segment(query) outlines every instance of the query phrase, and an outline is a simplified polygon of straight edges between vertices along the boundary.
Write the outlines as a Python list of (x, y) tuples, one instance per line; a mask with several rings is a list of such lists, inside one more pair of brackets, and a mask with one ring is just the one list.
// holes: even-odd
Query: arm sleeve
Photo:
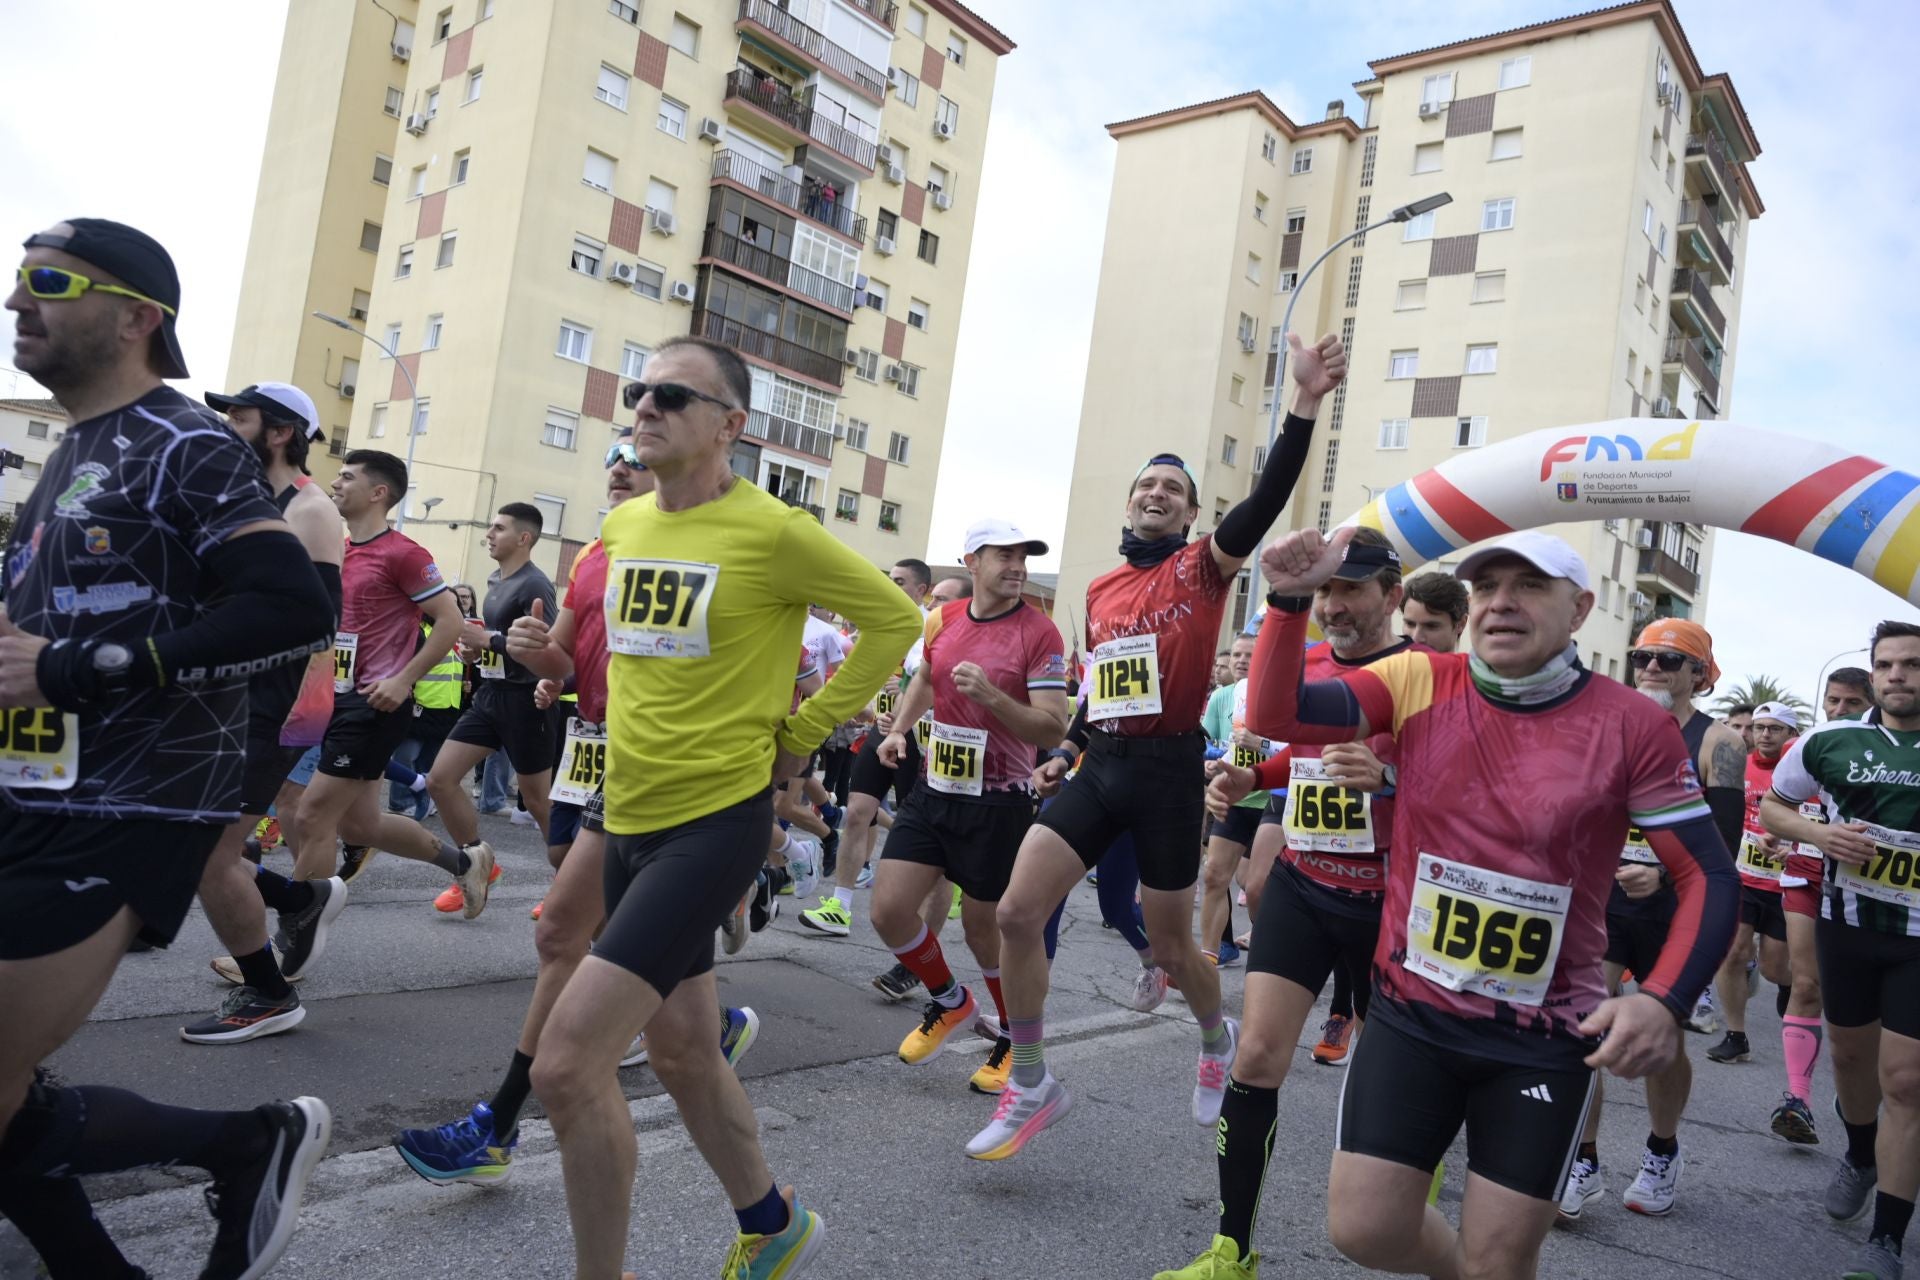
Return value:
[(1705, 789), (1705, 798), (1712, 815), (1712, 821), (1726, 848), (1733, 849), (1739, 847), (1744, 829), (1745, 799), (1743, 790), (1730, 787), (1710, 787)]
[(1248, 701), (1248, 727), (1261, 736), (1291, 742), (1325, 744), (1355, 740), (1364, 726), (1388, 733), (1394, 726), (1392, 692), (1377, 674), (1403, 658), (1399, 654), (1343, 680), (1305, 682), (1304, 677), (1304, 646), (1308, 614), (1273, 607), (1256, 643)]
[(247, 445), (225, 428), (184, 432), (165, 450), (149, 504), (149, 512), (194, 548), (196, 554), (205, 558), (237, 529), (261, 521), (283, 523), (283, 517), (268, 496), (258, 462)]
[(1077, 750), (1084, 751), (1089, 743), (1091, 731), (1087, 715), (1087, 707), (1085, 699), (1077, 700), (1074, 715), (1067, 729), (1063, 742), (1072, 744)]
[(1739, 877), (1714, 822), (1702, 814), (1668, 828), (1644, 831), (1672, 884), (1678, 902), (1653, 973), (1641, 980), (1639, 989), (1659, 999), (1678, 1020), (1685, 1020), (1725, 957), (1737, 927), (1741, 888)]
[(1289, 746), (1277, 752), (1255, 767), (1256, 788), (1270, 791), (1287, 787), (1290, 781), (1292, 754)]
[(1243, 558), (1251, 554), (1289, 500), (1303, 467), (1314, 429), (1314, 421), (1288, 412), (1283, 422), (1274, 457), (1269, 459), (1251, 493), (1229, 511), (1214, 534), (1214, 543), (1229, 556)]
[(190, 683), (247, 674), (261, 667), (301, 661), (330, 644), (335, 622), (334, 607), (309, 555), (291, 532), (275, 530), (256, 533), (219, 542), (203, 553), (202, 566), (219, 594), (217, 602), (190, 626), (149, 638), (150, 663), (135, 663), (136, 682), (151, 677), (160, 684)]

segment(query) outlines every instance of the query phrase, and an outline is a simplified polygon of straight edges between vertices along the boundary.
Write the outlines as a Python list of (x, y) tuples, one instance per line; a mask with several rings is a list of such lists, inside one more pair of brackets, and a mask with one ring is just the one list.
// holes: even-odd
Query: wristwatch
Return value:
[(90, 660), (94, 677), (96, 696), (103, 699), (116, 699), (125, 695), (131, 686), (132, 652), (125, 646), (107, 641), (98, 645), (91, 651)]
[(1384, 764), (1382, 767), (1383, 773), (1384, 791), (1390, 794), (1397, 791), (1397, 767), (1392, 764)]

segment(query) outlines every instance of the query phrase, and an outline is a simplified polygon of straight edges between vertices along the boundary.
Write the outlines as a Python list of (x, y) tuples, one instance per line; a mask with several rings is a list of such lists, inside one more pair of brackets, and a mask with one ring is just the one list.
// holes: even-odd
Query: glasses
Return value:
[(646, 465), (641, 461), (631, 440), (621, 439), (610, 444), (603, 466), (610, 468), (618, 462), (624, 461), (629, 467), (639, 470), (647, 470)]
[(72, 300), (91, 290), (123, 296), (154, 305), (170, 317), (177, 314), (174, 308), (136, 291), (118, 286), (97, 282), (86, 276), (60, 268), (20, 266), (16, 274), (34, 298), (44, 300)]
[(1688, 656), (1675, 652), (1657, 652), (1642, 650), (1634, 650), (1629, 655), (1631, 666), (1636, 670), (1641, 670), (1651, 665), (1666, 673), (1672, 673), (1680, 671), (1692, 661)]
[(655, 406), (663, 413), (672, 413), (684, 410), (693, 401), (697, 400), (713, 404), (730, 411), (736, 408), (727, 401), (705, 394), (683, 384), (636, 381), (623, 388), (623, 402), (628, 409), (635, 409), (648, 393), (652, 393)]

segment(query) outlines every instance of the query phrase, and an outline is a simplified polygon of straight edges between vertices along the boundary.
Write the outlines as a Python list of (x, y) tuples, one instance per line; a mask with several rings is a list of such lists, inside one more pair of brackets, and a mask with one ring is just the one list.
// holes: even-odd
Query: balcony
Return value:
[(813, 350), (772, 333), (713, 312), (695, 311), (690, 333), (728, 345), (743, 353), (812, 379), (838, 387), (843, 385), (845, 368), (840, 353), (830, 354)]
[(896, 28), (898, 5), (890, 0), (843, 0), (852, 8), (867, 15), (891, 30)]
[(1677, 231), (1685, 239), (1690, 241), (1694, 257), (1712, 270), (1717, 283), (1730, 284), (1734, 259), (1732, 250), (1721, 231), (1721, 217), (1716, 207), (1699, 200), (1686, 200), (1681, 202)]
[(798, 52), (810, 66), (854, 88), (877, 104), (884, 101), (888, 86), (888, 78), (885, 72), (868, 64), (812, 27), (800, 21), (770, 0), (740, 0), (736, 28), (754, 28), (777, 38), (781, 48)]
[(1721, 357), (1717, 352), (1710, 356), (1698, 340), (1685, 338), (1677, 334), (1668, 336), (1665, 344), (1664, 363), (1669, 366), (1680, 365), (1700, 389), (1716, 406), (1720, 397), (1719, 376)]
[(865, 217), (854, 213), (840, 202), (827, 203), (821, 198), (817, 186), (794, 181), (781, 172), (768, 168), (729, 150), (720, 150), (715, 156), (711, 176), (717, 180), (729, 180), (861, 244), (865, 243), (868, 223)]
[(1650, 579), (1691, 596), (1698, 594), (1699, 574), (1685, 567), (1681, 562), (1660, 548), (1641, 548), (1638, 553), (1637, 576), (1642, 579)]
[(1695, 334), (1708, 333), (1717, 339), (1724, 339), (1726, 317), (1711, 295), (1711, 280), (1708, 273), (1681, 267), (1673, 272), (1670, 294), (1678, 312)]
[(852, 288), (784, 259), (773, 253), (729, 234), (716, 227), (708, 227), (702, 249), (703, 257), (736, 266), (764, 280), (789, 289), (824, 307), (836, 310), (850, 318), (854, 307), (854, 292)]
[(827, 461), (832, 459), (834, 439), (832, 432), (789, 420), (758, 409), (751, 409), (746, 427), (746, 436)]
[(1730, 163), (1723, 144), (1717, 135), (1709, 133), (1688, 134), (1685, 147), (1685, 156), (1687, 163), (1703, 162), (1710, 172), (1715, 188), (1724, 194), (1730, 194), (1732, 190), (1730, 168)]
[(743, 70), (736, 70), (727, 76), (724, 100), (729, 106), (742, 104), (753, 109), (757, 119), (773, 125), (799, 143), (816, 143), (857, 171), (860, 177), (872, 177), (878, 145), (819, 115), (814, 106), (812, 92), (797, 96), (774, 80)]
[(776, 494), (786, 505), (803, 510), (810, 514), (817, 522), (824, 523), (825, 512), (823, 507), (805, 502), (794, 496), (786, 494)]

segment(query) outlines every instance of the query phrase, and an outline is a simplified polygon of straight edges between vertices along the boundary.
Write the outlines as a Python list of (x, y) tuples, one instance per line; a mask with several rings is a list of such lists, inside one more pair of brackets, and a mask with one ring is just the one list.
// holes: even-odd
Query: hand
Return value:
[(534, 704), (538, 710), (545, 710), (551, 707), (560, 697), (563, 691), (562, 682), (549, 678), (542, 678), (536, 685), (534, 693)]
[(1662, 880), (1660, 868), (1649, 864), (1633, 863), (1622, 863), (1616, 871), (1615, 880), (1629, 899), (1640, 900), (1647, 898), (1660, 891)]
[(1312, 596), (1319, 586), (1330, 580), (1342, 562), (1355, 530), (1352, 525), (1335, 530), (1330, 537), (1323, 537), (1315, 527), (1297, 530), (1269, 544), (1261, 554), (1261, 569), (1273, 594), (1284, 597)]
[(1230, 739), (1232, 745), (1251, 751), (1260, 752), (1265, 750), (1264, 739), (1259, 735), (1253, 733), (1243, 726), (1234, 730)]
[(1216, 794), (1221, 798), (1222, 804), (1215, 817), (1221, 816), (1225, 810), (1246, 797), (1253, 789), (1256, 779), (1254, 769), (1235, 766), (1225, 759), (1213, 762), (1218, 767), (1207, 788), (1207, 801), (1211, 811)]
[(1289, 369), (1296, 386), (1294, 412), (1300, 416), (1310, 418), (1316, 415), (1320, 400), (1333, 391), (1346, 376), (1348, 363), (1343, 344), (1337, 336), (1327, 335), (1312, 347), (1306, 347), (1297, 334), (1289, 333)]
[(1321, 758), (1329, 777), (1349, 788), (1364, 792), (1379, 792), (1385, 788), (1385, 773), (1383, 764), (1369, 748), (1358, 742), (1328, 744), (1322, 749)]
[(1646, 1077), (1666, 1066), (1680, 1049), (1681, 1029), (1668, 1008), (1651, 995), (1637, 992), (1631, 995), (1606, 999), (1578, 1028), (1583, 1035), (1606, 1035), (1599, 1048), (1585, 1059), (1586, 1065), (1598, 1069), (1604, 1067), (1617, 1076), (1630, 1079)]
[(888, 694), (896, 694), (900, 692), (901, 688), (901, 682), (898, 675), (893, 675), (888, 677), (883, 686), (882, 691)]
[(892, 731), (894, 716), (891, 712), (875, 715), (874, 724), (876, 730), (884, 735)]
[(470, 621), (466, 621), (461, 624), (457, 641), (463, 647), (478, 651), (490, 648), (490, 633), (484, 626)]
[(1058, 793), (1062, 786), (1068, 771), (1068, 762), (1056, 757), (1047, 760), (1032, 771), (1030, 780), (1037, 794), (1043, 799), (1052, 797)]
[(37, 663), (40, 652), (52, 642), (46, 638), (32, 635), (16, 628), (7, 617), (4, 609), (0, 607), (0, 707), (42, 707), (52, 705), (37, 684)]
[(390, 712), (401, 706), (411, 695), (412, 684), (402, 675), (396, 675), (379, 681), (362, 685), (360, 691), (372, 707), (381, 712)]
[(903, 733), (889, 732), (883, 740), (876, 753), (880, 762), (889, 769), (897, 768), (906, 749), (906, 739)]
[(952, 682), (958, 692), (979, 704), (990, 707), (998, 700), (1001, 691), (992, 684), (983, 668), (972, 662), (960, 662), (951, 671)]
[(544, 617), (544, 601), (535, 599), (532, 603), (530, 615), (513, 620), (506, 634), (506, 647), (509, 655), (524, 663), (528, 655), (537, 655), (552, 645), (549, 625)]
[(772, 768), (771, 785), (779, 787), (797, 775), (807, 762), (807, 756), (790, 752), (776, 747), (776, 757)]
[(1826, 856), (1857, 866), (1866, 864), (1875, 854), (1875, 844), (1864, 834), (1868, 824), (1859, 821), (1823, 826), (1813, 842)]

